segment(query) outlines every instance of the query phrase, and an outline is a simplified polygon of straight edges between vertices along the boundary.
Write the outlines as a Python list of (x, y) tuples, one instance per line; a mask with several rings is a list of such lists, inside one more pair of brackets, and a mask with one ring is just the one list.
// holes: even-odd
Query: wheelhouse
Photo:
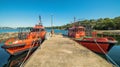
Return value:
[(68, 32), (68, 36), (76, 38), (84, 37), (85, 35), (85, 28), (82, 26), (78, 26), (80, 27), (75, 27), (69, 28)]

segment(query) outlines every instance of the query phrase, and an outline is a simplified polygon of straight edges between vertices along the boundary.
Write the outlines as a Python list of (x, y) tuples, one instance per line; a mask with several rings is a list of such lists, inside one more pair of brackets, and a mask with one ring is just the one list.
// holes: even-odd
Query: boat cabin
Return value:
[(36, 27), (30, 29), (30, 32), (38, 32), (45, 31), (44, 27), (40, 26), (36, 26)]
[(43, 39), (44, 39), (45, 33), (46, 33), (45, 28), (41, 25), (35, 25), (35, 27), (31, 28), (30, 31), (28, 38), (33, 38), (37, 37)]
[(74, 27), (68, 29), (68, 36), (75, 38), (85, 37), (83, 36), (85, 36), (85, 28), (82, 26), (77, 26), (79, 27), (74, 26)]

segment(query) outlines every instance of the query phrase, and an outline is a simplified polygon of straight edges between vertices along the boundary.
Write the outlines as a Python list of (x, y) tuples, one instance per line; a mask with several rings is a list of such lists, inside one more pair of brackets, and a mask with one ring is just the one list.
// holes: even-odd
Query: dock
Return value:
[(71, 39), (67, 37), (60, 35), (55, 35), (49, 39), (44, 41), (42, 44), (32, 55), (26, 62), (24, 65), (24, 67), (113, 67), (113, 65), (93, 52), (89, 50), (81, 45), (77, 43)]

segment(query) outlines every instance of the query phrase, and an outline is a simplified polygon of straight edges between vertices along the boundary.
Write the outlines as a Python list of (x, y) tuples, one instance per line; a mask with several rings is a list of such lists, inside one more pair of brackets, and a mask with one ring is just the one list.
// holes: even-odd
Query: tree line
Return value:
[(77, 25), (75, 26), (80, 25), (87, 27), (85, 26), (89, 26), (93, 29), (98, 30), (119, 30), (120, 28), (120, 15), (119, 17), (111, 18), (106, 18), (92, 19), (88, 20), (88, 19), (77, 21), (73, 23), (71, 23), (64, 25), (60, 26), (46, 27), (47, 28), (60, 29), (67, 29), (73, 26), (73, 25)]

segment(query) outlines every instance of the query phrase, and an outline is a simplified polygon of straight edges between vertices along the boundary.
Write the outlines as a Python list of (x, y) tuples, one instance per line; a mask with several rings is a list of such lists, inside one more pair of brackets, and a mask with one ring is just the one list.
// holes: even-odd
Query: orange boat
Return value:
[[(30, 49), (34, 50), (35, 49), (38, 47), (45, 38), (46, 32), (44, 28), (41, 23), (41, 22), (38, 24), (34, 26), (36, 27), (31, 28), (29, 33), (22, 32), (18, 34), (18, 38), (11, 38), (6, 41), (2, 47), (2, 48), (6, 49), (7, 52), (11, 55), (15, 55), (20, 54), (24, 52), (29, 50)], [(39, 18), (40, 20), (40, 17)]]
[(89, 49), (95, 52), (103, 54), (106, 54), (117, 42), (114, 38), (110, 37), (99, 37), (95, 36), (97, 35), (97, 32), (93, 32), (93, 37), (86, 37), (85, 32), (85, 28), (82, 26), (73, 26), (73, 27), (68, 29), (68, 36), (73, 38), (75, 41)]

